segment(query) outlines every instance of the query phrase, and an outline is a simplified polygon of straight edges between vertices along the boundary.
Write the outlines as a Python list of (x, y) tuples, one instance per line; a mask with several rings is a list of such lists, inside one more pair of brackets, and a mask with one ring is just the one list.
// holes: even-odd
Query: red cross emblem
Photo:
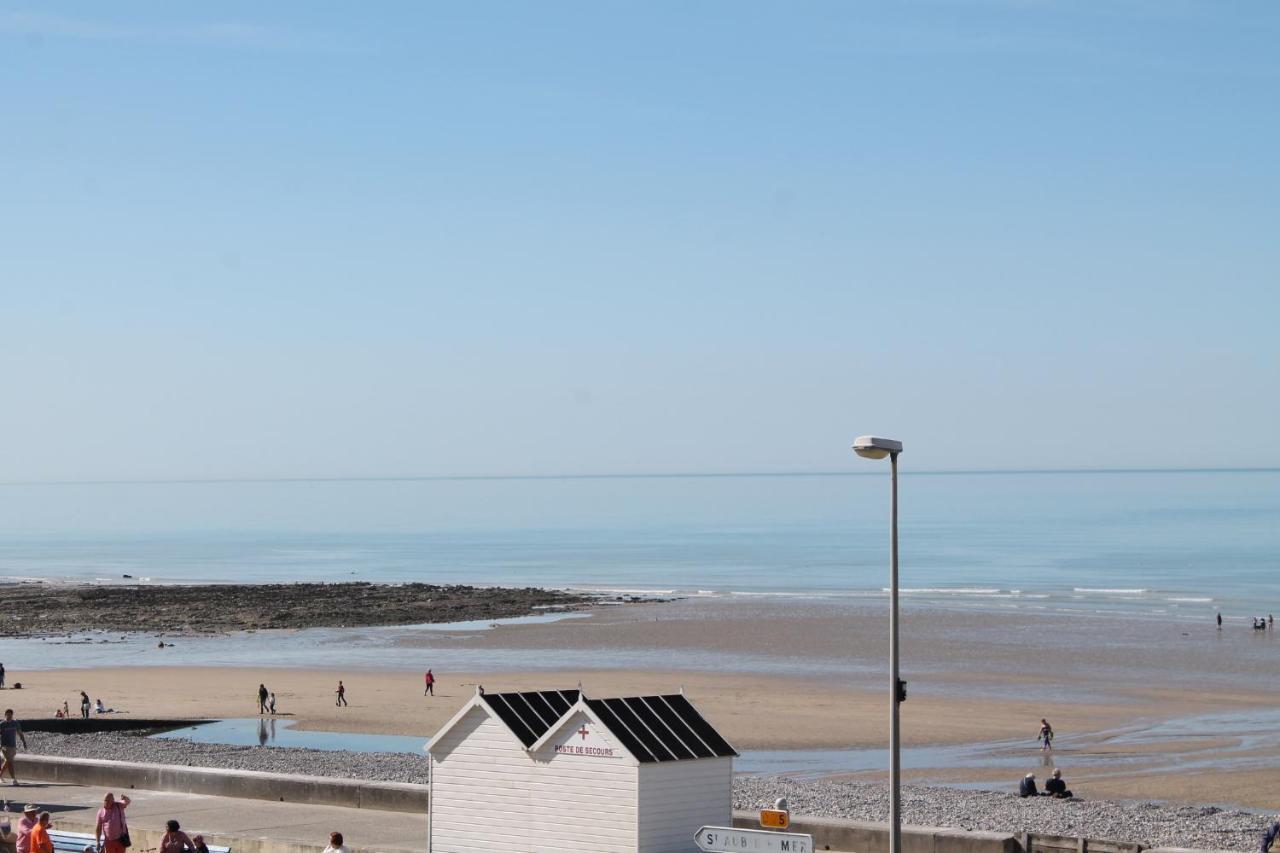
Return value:
[(576, 733), (580, 734), (583, 740), (590, 734), (589, 730), (585, 727), (585, 723), (582, 728), (577, 731)]

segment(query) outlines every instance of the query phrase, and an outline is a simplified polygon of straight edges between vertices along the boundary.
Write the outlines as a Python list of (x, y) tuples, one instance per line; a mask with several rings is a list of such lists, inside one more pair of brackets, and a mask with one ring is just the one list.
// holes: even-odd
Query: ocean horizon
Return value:
[[(875, 597), (886, 593), (888, 476), (860, 471), (847, 473), (653, 475), (0, 484), (0, 578), (94, 582), (270, 582), (351, 580), (557, 587), (646, 595)], [(901, 487), (901, 589), (904, 597), (965, 606), (1074, 609), (1156, 615), (1192, 610), (1266, 611), (1280, 554), (1280, 472), (1274, 469), (1170, 470), (903, 472)]]

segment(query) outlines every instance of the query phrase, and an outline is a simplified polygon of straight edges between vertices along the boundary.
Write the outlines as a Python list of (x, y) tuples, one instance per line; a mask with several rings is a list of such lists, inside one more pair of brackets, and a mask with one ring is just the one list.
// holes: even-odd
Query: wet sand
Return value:
[[(887, 741), (885, 603), (774, 599), (755, 601), (690, 601), (600, 609), (591, 618), (472, 631), (404, 631), (393, 640), (398, 659), (414, 656), (437, 671), (436, 697), (422, 697), (422, 670), (382, 670), (325, 663), (324, 654), (341, 655), (340, 647), (327, 646), (312, 668), (271, 668), (269, 633), (263, 633), (262, 667), (180, 667), (150, 666), (22, 671), (10, 662), (9, 683), (22, 680), (27, 689), (0, 694), (22, 719), (49, 715), (64, 698), (75, 708), (80, 688), (133, 716), (254, 717), (259, 681), (275, 691), (281, 713), (314, 730), (431, 735), (482, 683), (489, 691), (582, 686), (597, 696), (676, 691), (681, 687), (740, 750), (879, 748)], [(905, 774), (914, 781), (1010, 788), (1025, 771), (1043, 775), (1061, 765), (1074, 791), (1085, 797), (1115, 796), (1274, 808), (1272, 792), (1280, 785), (1280, 746), (1275, 737), (1256, 739), (1250, 729), (1276, 729), (1268, 715), (1280, 706), (1280, 643), (1241, 630), (1217, 632), (1209, 618), (1141, 619), (1094, 615), (908, 607), (903, 619), (903, 675), (911, 682), (903, 714), (903, 740), (908, 747), (973, 744), (992, 759), (965, 766), (924, 760)], [(486, 671), (455, 671), (443, 663), (458, 648), (494, 664)], [(1054, 754), (1039, 752), (1035, 738), (1041, 716), (1049, 717), (1060, 737)], [(514, 654), (537, 659), (545, 669), (514, 671), (501, 665)], [(339, 677), (346, 682), (350, 707), (335, 708), (332, 691)], [(557, 658), (570, 655), (599, 665), (557, 668)], [(1202, 716), (1215, 713), (1240, 715), (1229, 726)], [(853, 777), (876, 781), (883, 772), (869, 769)], [(1161, 721), (1191, 719), (1170, 727)]]

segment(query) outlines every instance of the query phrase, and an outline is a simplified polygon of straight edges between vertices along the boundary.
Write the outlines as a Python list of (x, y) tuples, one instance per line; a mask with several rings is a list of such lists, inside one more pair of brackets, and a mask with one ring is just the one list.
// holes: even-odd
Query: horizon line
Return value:
[[(856, 471), (766, 471), (546, 474), (489, 474), (374, 476), (346, 476), (187, 478), (116, 479), (12, 480), (0, 481), (0, 487), (11, 486), (196, 485), (294, 483), (504, 481), (636, 479), (687, 479), (793, 477), (854, 477), (883, 475), (880, 470)], [(901, 476), (1020, 475), (1223, 473), (1259, 473), (1280, 472), (1280, 466), (1238, 467), (1218, 467), (1086, 468), (965, 469), (900, 470)]]

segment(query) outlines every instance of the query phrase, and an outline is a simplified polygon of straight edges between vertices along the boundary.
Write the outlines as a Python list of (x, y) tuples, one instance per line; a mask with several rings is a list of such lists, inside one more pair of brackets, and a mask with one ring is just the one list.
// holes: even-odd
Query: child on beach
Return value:
[(273, 717), (276, 713), (276, 698), (274, 692), (269, 693), (268, 708), (269, 712)]

